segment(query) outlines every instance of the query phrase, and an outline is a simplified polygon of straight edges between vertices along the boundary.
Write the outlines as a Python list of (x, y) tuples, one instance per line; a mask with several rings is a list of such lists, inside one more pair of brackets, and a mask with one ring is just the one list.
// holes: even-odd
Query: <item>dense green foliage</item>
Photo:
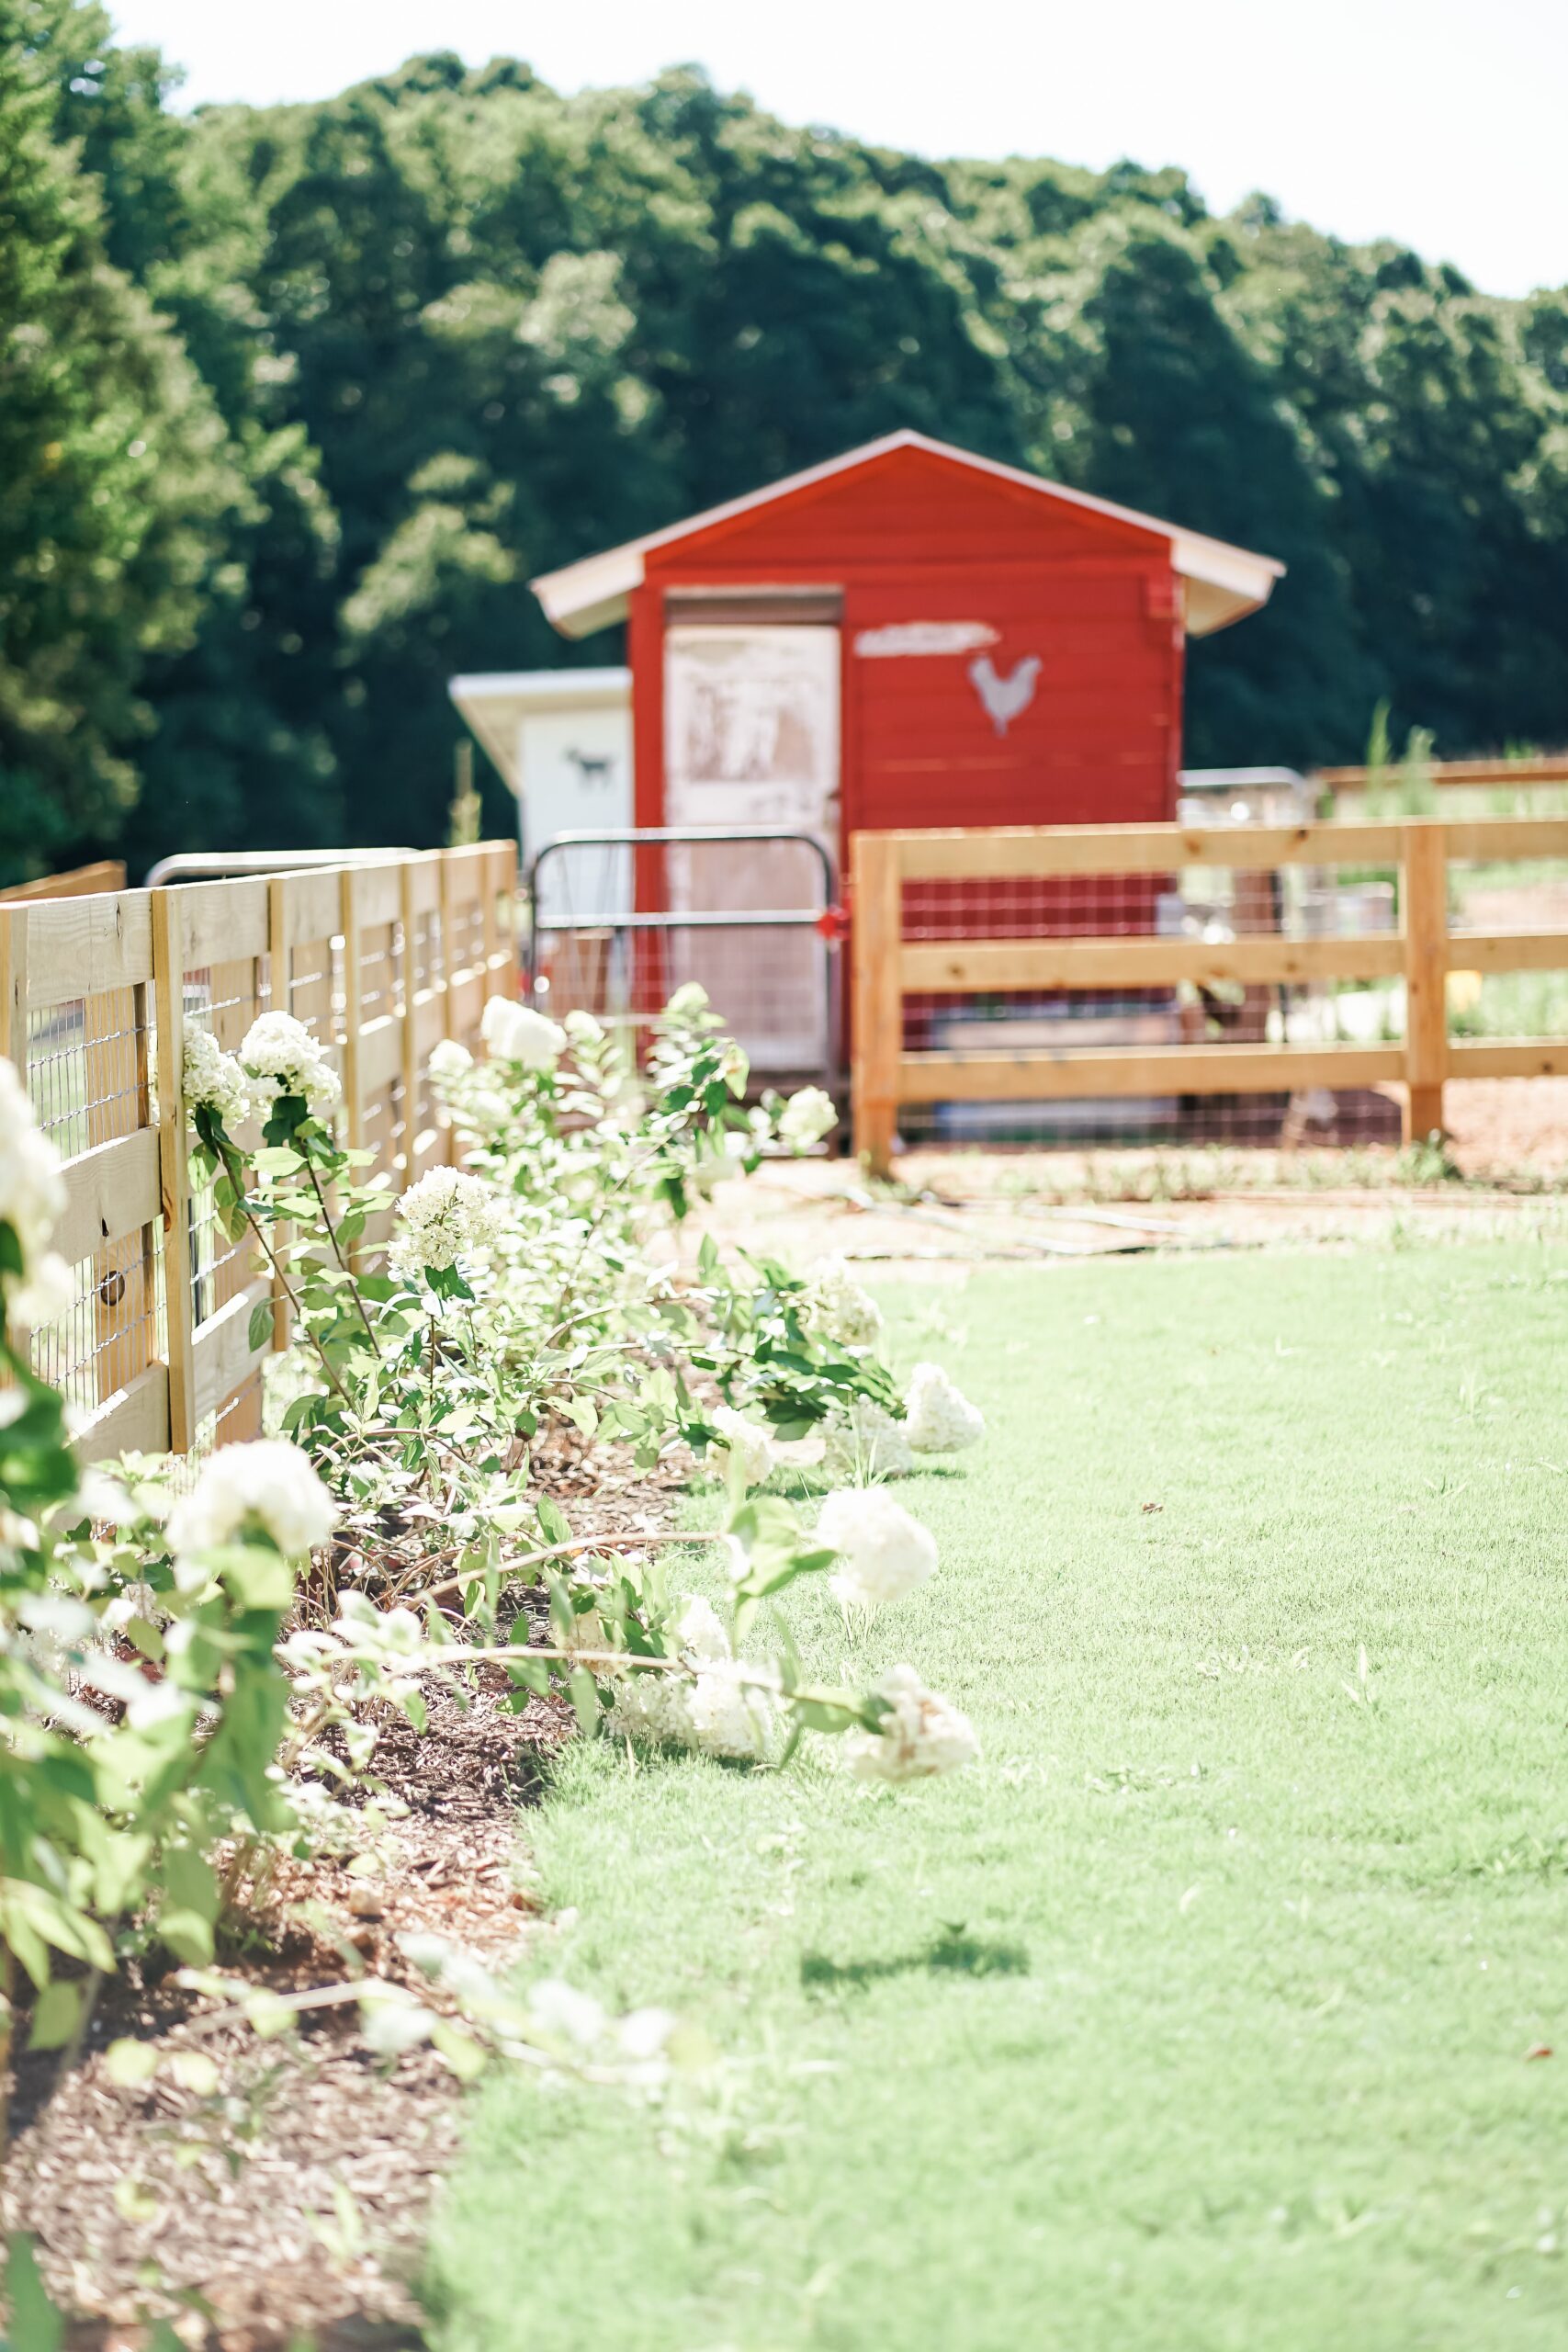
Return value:
[(608, 638), (571, 650), (552, 635), (525, 588), (528, 575), (906, 424), (1282, 556), (1292, 568), (1270, 610), (1192, 653), (1187, 752), (1194, 763), (1354, 758), (1380, 696), (1450, 754), (1568, 735), (1568, 294), (1498, 302), (1392, 244), (1353, 250), (1280, 217), (1263, 198), (1214, 220), (1178, 170), (1090, 173), (1043, 161), (940, 164), (783, 125), (684, 69), (643, 88), (559, 98), (514, 61), (473, 72), (440, 54), (319, 105), (171, 114), (169, 74), (152, 51), (113, 51), (96, 0), (0, 0), (0, 855), (13, 867), (110, 842), (140, 777), (130, 849), (351, 838), (429, 842), (443, 829), (455, 727), (444, 687), (449, 672), (614, 658)]
[[(1509, 1245), (986, 1270), (962, 1292), (911, 1283), (896, 1295), (895, 1350), (942, 1349), (988, 1422), (972, 1467), (899, 1485), (942, 1548), (937, 1574), (862, 1637), (862, 1671), (916, 1648), (976, 1721), (980, 1763), (917, 1794), (871, 1792), (822, 1764), (764, 1789), (708, 1758), (627, 1759), (609, 1743), (572, 1743), (526, 1833), (543, 1901), (560, 1916), (531, 1963), (619, 2007), (653, 2002), (701, 2025), (728, 2064), (710, 2103), (683, 2116), (497, 2075), (480, 2096), (434, 2235), (430, 2340), (444, 2352), (1301, 2352), (1483, 2346), (1546, 2352), (1563, 2337), (1561, 1899), (1564, 1837), (1561, 1427), (1561, 1247)], [(796, 1613), (808, 1667), (840, 1660), (846, 1631), (825, 1600)], [(515, 2253), (519, 2212), (538, 2255), (524, 2292)]]

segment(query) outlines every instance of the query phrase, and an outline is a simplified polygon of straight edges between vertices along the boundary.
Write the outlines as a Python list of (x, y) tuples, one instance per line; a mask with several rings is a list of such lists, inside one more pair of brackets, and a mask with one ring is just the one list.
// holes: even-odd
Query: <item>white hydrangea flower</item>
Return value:
[(507, 998), (496, 996), (485, 1002), (479, 1031), (491, 1057), (517, 1064), (526, 1069), (542, 1071), (553, 1069), (567, 1043), (566, 1032), (551, 1019)]
[(823, 1459), (827, 1475), (837, 1484), (848, 1485), (906, 1476), (914, 1468), (914, 1456), (904, 1423), (870, 1397), (856, 1394), (846, 1409), (837, 1410), (825, 1424)]
[(690, 981), (678, 987), (670, 999), (665, 1009), (665, 1018), (672, 1020), (693, 1020), (709, 1010), (710, 1001), (706, 990), (699, 983)]
[(906, 1400), (905, 1423), (909, 1445), (916, 1453), (942, 1454), (960, 1451), (978, 1442), (985, 1434), (984, 1416), (962, 1394), (942, 1366), (928, 1362), (915, 1365)]
[(39, 1128), (30, 1099), (13, 1064), (0, 1057), (0, 1222), (11, 1227), (22, 1262), (21, 1271), (3, 1277), (6, 1311), (25, 1324), (40, 1325), (52, 1319), (71, 1303), (70, 1272), (48, 1246), (67, 1203), (66, 1186), (55, 1148)]
[(610, 2027), (607, 2013), (595, 1997), (577, 1990), (559, 1979), (547, 1979), (531, 1987), (527, 1998), (532, 2020), (536, 2029), (553, 2041), (570, 2043), (582, 2052), (593, 2051), (604, 2040)]
[(682, 1657), (697, 1670), (694, 1681), (662, 1670), (626, 1675), (618, 1683), (610, 1717), (615, 1728), (637, 1740), (721, 1756), (754, 1758), (763, 1754), (772, 1725), (773, 1708), (766, 1690), (742, 1680), (724, 1625), (706, 1599), (690, 1595), (672, 1628)]
[(904, 1664), (888, 1671), (876, 1689), (891, 1705), (877, 1733), (854, 1728), (844, 1736), (843, 1753), (851, 1770), (859, 1778), (894, 1782), (942, 1774), (963, 1768), (978, 1755), (978, 1743), (969, 1720), (950, 1702), (925, 1688), (914, 1668)]
[(772, 1724), (772, 1704), (767, 1692), (754, 1683), (742, 1680), (739, 1663), (727, 1657), (700, 1673), (686, 1695), (686, 1712), (692, 1733), (692, 1744), (705, 1754), (754, 1760), (764, 1755)]
[(333, 1499), (302, 1451), (286, 1441), (262, 1440), (221, 1447), (207, 1460), (190, 1494), (176, 1504), (168, 1522), (168, 1538), (174, 1552), (188, 1559), (260, 1531), (288, 1558), (301, 1559), (330, 1538), (336, 1519)]
[(8, 1307), (17, 1323), (34, 1331), (40, 1330), (70, 1312), (78, 1295), (72, 1269), (59, 1254), (50, 1250), (37, 1259), (25, 1278), (15, 1283), (8, 1295)]
[(846, 1348), (873, 1345), (882, 1329), (883, 1317), (877, 1305), (853, 1279), (842, 1257), (829, 1257), (818, 1261), (808, 1273), (805, 1312), (808, 1324), (821, 1338)]
[(433, 1087), (443, 1096), (474, 1068), (472, 1053), (457, 1040), (446, 1038), (439, 1041), (432, 1050), (427, 1062), (428, 1075)]
[(491, 1187), (471, 1172), (440, 1167), (431, 1170), (404, 1193), (398, 1204), (397, 1222), (389, 1254), (395, 1267), (411, 1273), (450, 1269), (463, 1257), (488, 1248), (499, 1236), (502, 1221), (502, 1205)]
[(689, 1658), (697, 1662), (727, 1661), (731, 1656), (728, 1635), (712, 1603), (704, 1597), (687, 1595), (685, 1608), (674, 1626), (681, 1650)]
[(213, 1111), (226, 1129), (243, 1124), (253, 1113), (252, 1088), (237, 1057), (223, 1051), (209, 1031), (193, 1025), (186, 1027), (183, 1039), (183, 1091), (188, 1112), (203, 1106)]
[(341, 1084), (321, 1046), (300, 1022), (282, 1011), (262, 1013), (252, 1024), (241, 1045), (238, 1058), (253, 1084), (253, 1095), (262, 1112), (282, 1097), (303, 1099), (311, 1117), (321, 1117), (341, 1099)]
[(820, 1544), (840, 1554), (840, 1564), (829, 1578), (830, 1588), (843, 1603), (870, 1610), (897, 1600), (924, 1583), (936, 1568), (938, 1554), (934, 1537), (881, 1487), (837, 1488), (823, 1500), (816, 1532)]
[(777, 1465), (778, 1454), (769, 1428), (754, 1421), (731, 1406), (721, 1406), (713, 1412), (713, 1423), (723, 1442), (710, 1449), (710, 1457), (722, 1476), (731, 1463), (738, 1464), (742, 1482), (747, 1487), (761, 1486)]
[(789, 1097), (778, 1120), (778, 1132), (781, 1139), (797, 1151), (805, 1151), (822, 1139), (837, 1124), (837, 1110), (830, 1097), (819, 1087), (808, 1087), (797, 1091)]

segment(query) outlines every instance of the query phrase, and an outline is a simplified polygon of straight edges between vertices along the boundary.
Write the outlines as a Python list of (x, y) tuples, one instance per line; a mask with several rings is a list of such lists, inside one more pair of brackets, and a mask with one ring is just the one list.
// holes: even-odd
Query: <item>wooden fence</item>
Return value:
[(327, 1046), (343, 1080), (342, 1133), (400, 1189), (446, 1154), (423, 1078), (431, 1047), (445, 1035), (472, 1040), (488, 996), (514, 992), (515, 846), (502, 842), (299, 873), (0, 906), (0, 1049), (24, 1070), (40, 1122), (64, 1157), (69, 1203), (56, 1245), (76, 1272), (77, 1301), (62, 1322), (32, 1336), (37, 1367), (65, 1390), (83, 1419), (78, 1449), (86, 1460), (130, 1450), (185, 1452), (260, 1430), (262, 1348), (251, 1345), (252, 1310), (271, 1295), (248, 1247), (230, 1245), (191, 1175), (181, 1081), (185, 1026), (199, 1023), (231, 1050), (261, 1010), (289, 1011)]
[[(887, 1170), (900, 1106), (950, 1102), (1175, 1097), (1403, 1085), (1406, 1137), (1442, 1128), (1444, 1080), (1568, 1074), (1568, 1037), (1499, 1040), (1449, 1037), (1447, 974), (1568, 970), (1568, 930), (1450, 930), (1450, 882), (1455, 865), (1488, 861), (1568, 860), (1568, 818), (1194, 829), (1168, 825), (863, 832), (852, 842), (853, 987), (852, 1095), (855, 1147), (875, 1170)], [(921, 940), (906, 937), (906, 886), (1047, 881), (1087, 888), (1089, 876), (1176, 877), (1188, 866), (1267, 874), (1290, 866), (1348, 866), (1395, 871), (1400, 924), (1395, 933), (1297, 937), (1258, 929), (1216, 943), (1141, 928), (1131, 935), (1021, 935), (990, 936), (970, 917), (970, 936)], [(995, 1050), (906, 1050), (903, 1023), (906, 996), (981, 997), (997, 993), (1374, 980), (1403, 978), (1406, 1003), (1403, 1040), (1378, 1044), (1195, 1043), (1145, 1047), (1007, 1049), (1000, 1023)]]
[(106, 860), (46, 876), (0, 891), (0, 903), (7, 903), (96, 895), (124, 889), (128, 873), (124, 861)]

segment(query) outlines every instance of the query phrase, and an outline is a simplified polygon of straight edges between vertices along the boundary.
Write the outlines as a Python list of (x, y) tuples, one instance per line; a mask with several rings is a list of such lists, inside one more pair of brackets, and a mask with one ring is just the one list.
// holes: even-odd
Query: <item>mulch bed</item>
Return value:
[[(79, 2061), (64, 2069), (57, 2052), (20, 2057), (12, 2087), (12, 2150), (0, 2199), (3, 2227), (32, 2234), (50, 2290), (73, 2315), (70, 2352), (139, 2352), (160, 2317), (198, 2352), (278, 2352), (303, 2340), (326, 2352), (403, 2352), (423, 2343), (413, 2290), (429, 2206), (458, 2144), (458, 2101), (454, 2077), (427, 2046), (388, 2064), (365, 2045), (354, 2006), (309, 2013), (288, 2036), (272, 2041), (148, 1967), (105, 1982)], [(521, 1953), (527, 1935), (549, 1933), (516, 1871), (517, 1808), (536, 1797), (548, 1759), (574, 1730), (570, 1709), (552, 1698), (510, 1712), (500, 1675), (466, 1705), (433, 1687), (423, 1736), (399, 1720), (385, 1726), (372, 1768), (392, 1802), (367, 1809), (365, 1849), (277, 1865), (255, 1915), (241, 1918), (219, 1962), (256, 1987), (293, 1994), (364, 1971), (422, 1985), (395, 1940), (407, 1931), (434, 1931), (501, 1970)], [(548, 1484), (583, 1533), (655, 1533), (669, 1525), (673, 1468), (645, 1477), (601, 1455), (591, 1464), (569, 1441), (550, 1463)], [(220, 2087), (208, 2097), (177, 2085), (166, 2065), (148, 2083), (127, 2088), (111, 2080), (103, 2053), (124, 2036), (152, 2043), (163, 2056), (199, 2050), (219, 2064)]]

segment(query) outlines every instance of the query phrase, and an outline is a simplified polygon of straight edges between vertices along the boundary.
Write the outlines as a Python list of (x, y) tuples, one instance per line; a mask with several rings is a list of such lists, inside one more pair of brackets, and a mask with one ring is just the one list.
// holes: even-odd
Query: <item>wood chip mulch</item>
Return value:
[[(434, 2051), (421, 2046), (389, 2065), (367, 2048), (353, 2005), (309, 2014), (287, 2038), (261, 2041), (248, 2025), (152, 1970), (104, 1984), (80, 2060), (63, 2069), (58, 2052), (21, 2057), (13, 2084), (11, 2152), (0, 2194), (3, 2228), (31, 2233), (50, 2291), (73, 2316), (68, 2352), (141, 2352), (154, 2320), (166, 2319), (192, 2352), (279, 2352), (303, 2342), (323, 2352), (403, 2352), (423, 2343), (413, 2290), (428, 2210), (458, 2143), (457, 2086)], [(367, 1809), (360, 1850), (279, 1862), (259, 1905), (218, 1962), (255, 1987), (294, 1994), (363, 1971), (422, 1985), (394, 1939), (407, 1931), (435, 1932), (502, 1970), (547, 1928), (518, 1871), (517, 1809), (537, 1794), (545, 1764), (573, 1730), (570, 1710), (552, 1698), (511, 1713), (497, 1683), (465, 1705), (432, 1688), (424, 1733), (396, 1722), (384, 1729), (373, 1767), (393, 1804)], [(652, 1533), (669, 1525), (673, 1473), (609, 1476), (563, 1450), (548, 1482), (583, 1532)], [(121, 2037), (152, 2043), (165, 2061), (197, 2050), (218, 2063), (220, 2086), (208, 2096), (179, 2085), (166, 2064), (150, 2082), (125, 2088), (111, 2079), (104, 2052)]]

